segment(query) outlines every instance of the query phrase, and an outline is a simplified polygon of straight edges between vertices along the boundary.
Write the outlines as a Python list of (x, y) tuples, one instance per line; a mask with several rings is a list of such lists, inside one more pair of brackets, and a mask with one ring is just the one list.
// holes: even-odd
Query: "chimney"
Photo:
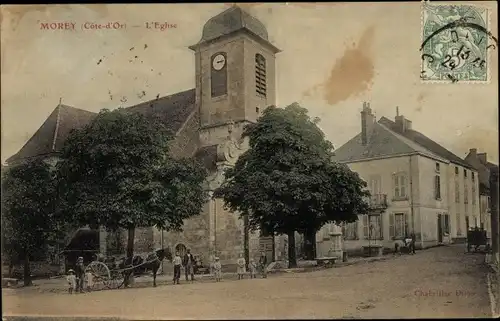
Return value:
[[(477, 157), (483, 164), (487, 164), (487, 153), (479, 153), (478, 152)], [(471, 154), (474, 150), (474, 152), (478, 151), (475, 149), (471, 149)]]
[(362, 144), (366, 146), (369, 142), (369, 141), (375, 120), (375, 116), (372, 113), (369, 102), (364, 102), (363, 105), (363, 109), (361, 112), (361, 132)]
[(413, 129), (412, 128), (412, 122), (404, 117), (403, 115), (399, 115), (399, 107), (396, 107), (396, 114), (395, 121), (397, 128), (400, 133), (404, 133), (405, 131)]

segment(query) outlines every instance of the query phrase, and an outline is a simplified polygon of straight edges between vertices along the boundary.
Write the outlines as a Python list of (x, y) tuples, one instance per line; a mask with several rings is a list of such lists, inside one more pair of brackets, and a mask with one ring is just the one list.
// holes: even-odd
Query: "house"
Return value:
[(480, 226), (484, 228), (487, 232), (488, 238), (491, 238), (491, 210), (490, 187), (490, 173), (495, 167), (498, 171), (498, 165), (492, 163), (487, 161), (487, 153), (478, 153), (476, 148), (470, 149), (468, 154), (465, 158), (466, 163), (467, 162), (477, 170), (479, 178), (480, 218)]
[[(264, 24), (235, 5), (206, 22), (199, 42), (189, 47), (194, 52), (195, 75), (195, 88), (145, 102), (123, 109), (124, 112), (137, 112), (149, 117), (158, 117), (177, 135), (170, 148), (174, 157), (196, 157), (205, 165), (210, 174), (205, 186), (212, 191), (222, 182), (224, 168), (233, 165), (238, 157), (248, 146), (240, 139), (244, 124), (255, 122), (265, 108), (276, 103), (276, 80), (275, 59), (280, 50), (269, 41), (267, 31)], [(185, 221), (184, 231), (179, 233), (160, 231), (155, 228), (141, 228), (136, 231), (136, 252), (146, 252), (159, 247), (168, 247), (182, 253), (189, 247), (193, 253), (202, 255), (206, 262), (211, 255), (218, 254), (223, 264), (233, 262), (244, 249), (243, 223), (237, 214), (224, 209), (222, 199), (208, 201), (199, 216)], [(29, 141), (14, 155), (6, 161), (11, 165), (36, 157), (41, 157), (53, 163), (57, 162), (58, 153), (72, 129), (80, 128), (91, 122), (97, 114), (81, 109), (64, 105), (60, 103)], [(286, 246), (279, 241), (253, 234), (248, 238), (251, 255), (258, 255), (259, 250), (266, 250), (269, 256), (273, 251), (269, 244), (275, 244), (278, 256)], [(124, 236), (110, 234), (101, 228), (99, 246), (101, 252), (112, 251), (107, 247)]]
[[(384, 248), (394, 248), (394, 239), (400, 239), (414, 231), (417, 241), (417, 247), (423, 248), (442, 243), (462, 242), (466, 237), (466, 231), (469, 226), (479, 226), (479, 185), (478, 172), (468, 163), (421, 133), (412, 128), (412, 122), (399, 113), (398, 109), (394, 121), (384, 117), (377, 121), (368, 103), (364, 103), (361, 113), (361, 132), (335, 151), (334, 161), (347, 164), (350, 169), (358, 173), (367, 183), (371, 196), (369, 200), (372, 208), (371, 212), (359, 216), (358, 221), (343, 225), (345, 251), (356, 251), (364, 246), (375, 245)], [(317, 235), (318, 248), (325, 248), (327, 236), (335, 227), (325, 226)]]

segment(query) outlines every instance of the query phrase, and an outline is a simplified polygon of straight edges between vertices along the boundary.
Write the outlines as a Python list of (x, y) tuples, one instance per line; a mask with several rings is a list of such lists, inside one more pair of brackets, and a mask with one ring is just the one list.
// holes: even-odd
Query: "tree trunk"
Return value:
[(249, 218), (247, 213), (244, 217), (244, 255), (247, 267), (248, 270), (249, 259), (250, 261), (249, 244)]
[(288, 233), (287, 232), (288, 238), (288, 254), (289, 264), (289, 268), (293, 268), (297, 267), (296, 251), (295, 240), (295, 231), (293, 231)]
[(305, 259), (308, 260), (313, 260), (316, 256), (316, 231), (309, 229), (305, 231), (304, 236), (304, 249)]
[[(127, 251), (126, 250), (127, 261), (125, 262), (129, 263), (127, 267), (131, 267), (133, 264), (134, 245), (135, 233), (135, 227), (129, 227), (128, 230)], [(125, 273), (125, 285), (128, 286), (132, 284), (134, 280), (134, 272), (132, 268), (131, 270), (127, 271), (129, 273)]]
[(31, 286), (32, 284), (31, 273), (30, 264), (29, 255), (26, 250), (25, 252), (24, 263), (24, 286)]
[(12, 259), (10, 259), (9, 262), (9, 268), (8, 266), (9, 271), (8, 274), (11, 279), (14, 276), (12, 275), (13, 273), (14, 264)]

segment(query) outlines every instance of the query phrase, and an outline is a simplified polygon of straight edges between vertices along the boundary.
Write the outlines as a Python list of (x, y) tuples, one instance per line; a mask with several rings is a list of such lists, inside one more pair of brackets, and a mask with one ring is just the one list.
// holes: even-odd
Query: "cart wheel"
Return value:
[(108, 288), (108, 283), (110, 279), (110, 272), (106, 264), (103, 263), (98, 261), (94, 261), (89, 264), (90, 265), (86, 268), (90, 270), (93, 275), (93, 282), (92, 289), (93, 291), (97, 291), (102, 290)]
[(125, 281), (124, 278), (123, 273), (122, 273), (115, 271), (111, 271), (111, 277), (107, 285), (108, 288), (111, 289), (117, 289), (123, 286)]

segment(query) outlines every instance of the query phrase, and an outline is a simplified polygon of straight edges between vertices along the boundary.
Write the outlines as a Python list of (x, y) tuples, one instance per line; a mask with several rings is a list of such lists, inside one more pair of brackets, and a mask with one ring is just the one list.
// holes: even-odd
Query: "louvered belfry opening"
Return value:
[(264, 57), (260, 54), (256, 54), (255, 58), (256, 66), (256, 93), (261, 96), (266, 97), (266, 61)]

